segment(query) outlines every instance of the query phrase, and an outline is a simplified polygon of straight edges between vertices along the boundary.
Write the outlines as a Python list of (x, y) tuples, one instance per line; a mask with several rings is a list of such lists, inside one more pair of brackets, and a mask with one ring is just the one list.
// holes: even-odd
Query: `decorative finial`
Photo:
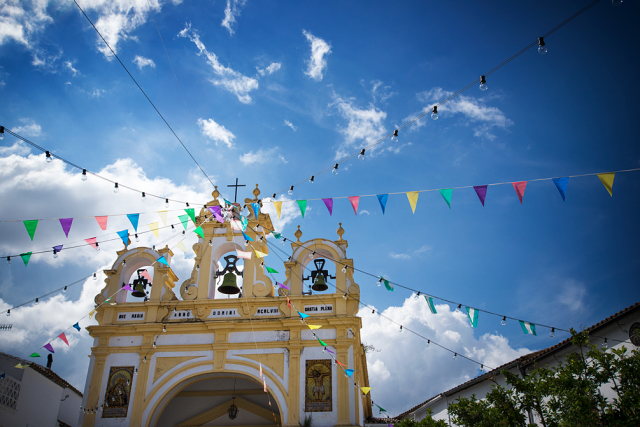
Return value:
[(219, 193), (217, 188), (219, 187), (215, 186), (214, 186), (215, 188), (213, 192), (212, 193), (213, 198), (214, 196), (214, 200), (215, 200), (219, 197), (220, 193)]
[(301, 230), (300, 229), (300, 225), (298, 225), (298, 229), (297, 230), (294, 234), (296, 237), (298, 242), (300, 242), (300, 238), (303, 234)]
[(258, 188), (258, 184), (256, 184), (256, 188), (253, 190), (253, 194), (256, 199), (258, 199), (258, 195), (259, 196), (261, 192)]
[(337, 229), (337, 233), (339, 236), (339, 240), (343, 240), (343, 238), (342, 236), (344, 235), (345, 231), (342, 227), (342, 223), (339, 223), (339, 228)]

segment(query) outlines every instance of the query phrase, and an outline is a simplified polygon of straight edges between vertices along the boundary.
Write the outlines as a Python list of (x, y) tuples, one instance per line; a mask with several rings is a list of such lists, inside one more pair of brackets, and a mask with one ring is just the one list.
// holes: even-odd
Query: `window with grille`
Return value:
[(6, 375), (4, 379), (0, 379), (0, 404), (15, 410), (21, 387), (20, 382)]

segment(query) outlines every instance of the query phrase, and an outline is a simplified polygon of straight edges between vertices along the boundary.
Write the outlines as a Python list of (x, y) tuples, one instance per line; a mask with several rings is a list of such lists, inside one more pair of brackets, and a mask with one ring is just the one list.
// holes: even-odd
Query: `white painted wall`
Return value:
[(229, 343), (244, 343), (265, 342), (288, 341), (290, 336), (290, 330), (283, 330), (281, 331), (273, 331), (239, 332), (231, 332), (228, 337)]
[[(137, 353), (115, 353), (107, 356), (104, 370), (102, 376), (99, 395), (98, 406), (103, 405), (107, 387), (110, 368), (116, 366), (133, 366), (134, 368), (139, 368), (140, 355)], [(136, 393), (136, 388), (138, 384), (138, 376), (134, 374), (131, 386), (131, 392), (128, 411), (126, 418), (102, 418), (102, 411), (96, 415), (95, 427), (122, 426), (126, 426), (130, 425), (132, 408), (132, 401)], [(89, 403), (95, 404), (93, 401)]]
[(228, 362), (226, 363), (232, 363), (231, 360), (241, 360), (252, 363), (256, 363), (255, 360), (243, 357), (243, 355), (252, 354), (284, 354), (284, 377), (280, 377), (277, 373), (267, 366), (263, 365), (263, 372), (268, 372), (277, 378), (281, 385), (288, 394), (289, 388), (289, 362), (288, 353), (286, 348), (276, 348), (274, 349), (263, 349), (255, 350), (257, 349), (245, 350), (229, 350), (226, 357)]
[[(314, 346), (316, 347), (304, 347), (301, 353), (299, 379), (300, 377), (300, 392), (299, 399), (300, 405), (298, 413), (300, 414), (300, 422), (303, 422), (305, 415), (309, 415), (305, 411), (305, 395), (306, 361), (311, 360), (327, 359), (331, 361), (332, 377), (332, 412), (316, 412), (310, 413), (313, 417), (313, 425), (316, 427), (324, 427), (335, 426), (338, 421), (338, 408), (337, 389), (338, 391), (337, 381), (338, 375), (344, 375), (341, 370), (336, 367), (328, 353), (323, 352), (323, 347)], [(336, 351), (334, 347), (327, 347), (332, 351)]]
[[(61, 391), (59, 407), (57, 419), (72, 426), (76, 426), (78, 421), (79, 408), (82, 404), (82, 398), (69, 388), (66, 388)], [(68, 394), (69, 397), (65, 399)]]

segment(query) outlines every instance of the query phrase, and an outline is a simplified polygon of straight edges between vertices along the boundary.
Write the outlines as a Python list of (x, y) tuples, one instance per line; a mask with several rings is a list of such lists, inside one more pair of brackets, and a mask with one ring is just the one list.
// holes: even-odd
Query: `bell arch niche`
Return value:
[[(282, 413), (277, 397), (269, 392), (265, 394), (261, 381), (249, 375), (238, 372), (223, 372), (198, 375), (187, 379), (177, 384), (163, 396), (162, 400), (156, 405), (147, 425), (157, 427), (184, 427), (197, 425), (210, 426), (227, 426), (231, 425), (246, 426), (271, 426), (282, 425)], [(230, 406), (235, 405), (235, 418), (231, 419), (229, 413)]]

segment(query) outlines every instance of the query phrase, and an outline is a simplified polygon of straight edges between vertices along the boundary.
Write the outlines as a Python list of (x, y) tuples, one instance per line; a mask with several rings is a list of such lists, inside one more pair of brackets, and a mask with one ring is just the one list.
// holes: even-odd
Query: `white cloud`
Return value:
[[(391, 86), (389, 85), (385, 86), (382, 81), (378, 80), (370, 80), (371, 88), (371, 94), (374, 102), (384, 102), (388, 99), (398, 94), (398, 92), (394, 92), (390, 90)], [(364, 80), (361, 80), (361, 85), (365, 86)]]
[(305, 30), (302, 31), (304, 35), (311, 45), (311, 55), (308, 61), (306, 61), (307, 67), (305, 74), (314, 80), (321, 81), (323, 77), (323, 72), (327, 67), (327, 62), (325, 55), (331, 54), (331, 46), (323, 40), (313, 35)]
[(558, 301), (567, 308), (572, 311), (575, 312), (585, 309), (585, 300), (587, 296), (587, 290), (585, 284), (572, 279), (567, 279), (561, 287), (562, 290), (558, 297)]
[[(341, 158), (349, 152), (368, 144), (372, 143), (383, 135), (387, 133), (383, 123), (387, 113), (370, 104), (368, 108), (364, 109), (354, 105), (354, 98), (343, 99), (334, 93), (331, 106), (335, 106), (340, 114), (348, 123), (346, 127), (339, 127), (338, 129), (345, 137), (344, 141), (339, 147), (336, 153), (336, 159)], [(367, 151), (367, 155), (374, 151), (375, 147)]]
[(234, 134), (223, 126), (217, 123), (212, 119), (206, 119), (198, 118), (198, 124), (202, 134), (214, 141), (217, 146), (220, 142), (224, 144), (230, 149), (233, 145), (232, 141), (236, 138)]
[(22, 44), (29, 48), (33, 48), (33, 40), (36, 34), (44, 28), (46, 24), (52, 22), (52, 18), (46, 14), (47, 2), (43, 1), (26, 2), (19, 0), (5, 0), (0, 5), (0, 45), (12, 40)]
[(263, 69), (261, 69), (257, 67), (256, 68), (258, 72), (261, 76), (268, 75), (272, 74), (277, 71), (281, 68), (281, 64), (279, 63), (271, 63), (267, 68)]
[(98, 98), (105, 94), (106, 92), (106, 90), (97, 88), (94, 88), (91, 92), (87, 92), (90, 97)]
[(3, 87), (7, 84), (3, 81), (5, 80), (0, 80), (0, 88), (5, 88)]
[(358, 211), (358, 215), (370, 215), (370, 212), (366, 210), (363, 209)]
[(10, 129), (14, 132), (22, 136), (27, 137), (38, 137), (42, 135), (41, 126), (32, 119), (26, 118), (22, 118), (18, 120), (24, 125)]
[(232, 24), (236, 23), (236, 17), (240, 17), (240, 9), (246, 4), (246, 0), (227, 0), (227, 4), (224, 12), (225, 16), (220, 26), (227, 28), (231, 36), (235, 32), (231, 27)]
[[(376, 401), (382, 402), (390, 415), (395, 415), (435, 395), (461, 383), (475, 376), (479, 366), (460, 358), (454, 361), (451, 353), (432, 344), (428, 348), (426, 341), (417, 337), (407, 330), (399, 332), (399, 326), (367, 309), (363, 309), (359, 314), (363, 319), (362, 341), (375, 346), (380, 352), (367, 353), (367, 360), (371, 387), (376, 391)], [(400, 307), (388, 307), (381, 314), (426, 337), (460, 354), (471, 358), (490, 367), (496, 367), (531, 351), (525, 348), (513, 349), (506, 338), (498, 334), (486, 334), (476, 338), (465, 314), (453, 312), (447, 304), (437, 305), (437, 314), (432, 314), (423, 298), (415, 299), (409, 296)], [(406, 384), (420, 384), (420, 387), (411, 387)]]
[(133, 61), (141, 71), (145, 66), (150, 66), (148, 67), (154, 68), (156, 67), (155, 63), (152, 59), (141, 57), (143, 56), (136, 55)]
[(282, 155), (277, 154), (279, 148), (277, 146), (267, 150), (260, 149), (255, 152), (251, 151), (247, 153), (242, 154), (239, 159), (245, 165), (260, 164), (273, 163), (276, 158), (286, 163), (287, 163)]
[(428, 251), (432, 251), (433, 248), (431, 246), (423, 245), (422, 247), (414, 251), (415, 254), (420, 254)]
[(259, 85), (256, 79), (245, 76), (238, 72), (226, 67), (220, 63), (215, 53), (207, 51), (206, 47), (202, 42), (198, 34), (195, 30), (191, 30), (191, 26), (187, 25), (183, 30), (178, 33), (178, 37), (187, 37), (196, 45), (199, 50), (198, 55), (205, 55), (208, 64), (212, 67), (213, 73), (220, 77), (209, 80), (215, 85), (222, 87), (237, 96), (239, 101), (243, 103), (249, 103), (253, 100), (248, 94), (253, 90), (258, 89)]
[(411, 258), (411, 256), (407, 254), (397, 254), (392, 252), (392, 253), (389, 254), (389, 256), (395, 259), (398, 259), (407, 260)]
[(80, 73), (78, 70), (73, 67), (73, 63), (69, 61), (65, 61), (64, 63), (64, 67), (71, 72), (74, 77)]
[(14, 154), (22, 156), (25, 156), (30, 153), (30, 148), (23, 143), (24, 142), (17, 140), (13, 145), (8, 147), (4, 146), (0, 146), (0, 157), (10, 156)]
[(295, 126), (289, 121), (285, 119), (284, 122), (285, 125), (289, 127), (295, 132), (297, 129), (297, 127)]
[[(273, 203), (269, 203), (274, 199), (268, 197), (268, 198), (263, 199), (263, 204), (262, 211), (270, 215), (274, 228), (276, 232), (281, 232), (287, 224), (291, 223), (295, 219), (302, 216), (300, 210), (296, 202), (295, 201), (287, 198), (282, 194), (276, 201), (283, 201), (281, 208), (281, 216), (279, 219)], [(307, 215), (312, 209), (309, 205), (304, 215)]]

